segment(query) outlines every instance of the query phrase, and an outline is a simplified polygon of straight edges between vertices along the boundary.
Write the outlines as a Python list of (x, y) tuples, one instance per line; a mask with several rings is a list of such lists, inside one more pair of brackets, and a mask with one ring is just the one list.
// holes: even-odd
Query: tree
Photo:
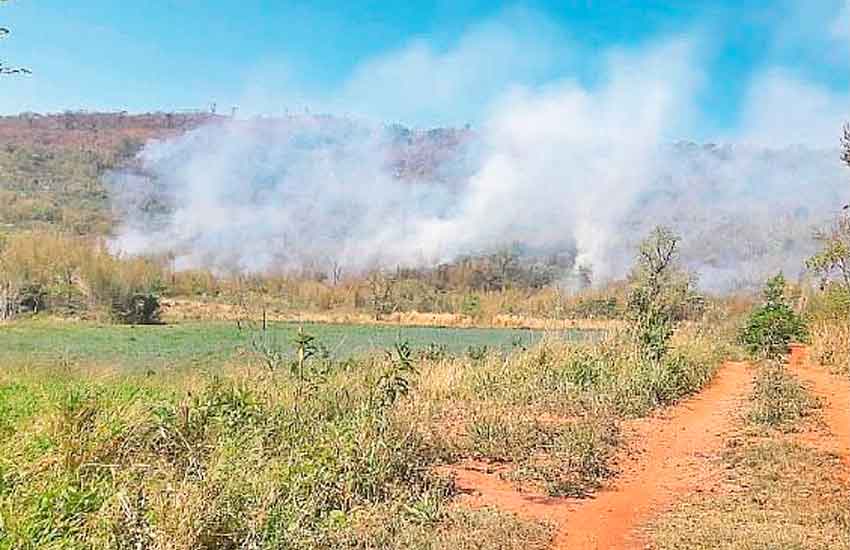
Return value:
[[(7, 65), (0, 61), (0, 75), (25, 74), (30, 74), (31, 72), (29, 69), (17, 67), (11, 67)], [(0, 39), (5, 38), (10, 34), (11, 30), (5, 27), (0, 27)], [(0, 3), (4, 3), (8, 0), (0, 0)]]
[(829, 228), (816, 232), (815, 239), (822, 245), (819, 252), (806, 260), (806, 267), (821, 277), (821, 286), (825, 287), (829, 282), (836, 281), (842, 286), (845, 291), (850, 292), (850, 215), (841, 213)]
[(630, 276), (631, 287), (628, 299), (627, 311), (631, 329), (644, 355), (651, 360), (660, 360), (668, 351), (669, 343), (678, 321), (682, 319), (689, 304), (694, 298), (692, 277), (679, 264), (679, 237), (669, 228), (658, 226), (650, 234), (640, 245), (636, 263)]
[(750, 353), (757, 357), (776, 358), (788, 352), (789, 344), (795, 340), (802, 340), (806, 338), (807, 332), (804, 321), (791, 307), (785, 293), (786, 282), (784, 276), (780, 273), (768, 280), (763, 291), (763, 303), (753, 310), (746, 324), (741, 331), (739, 338)]

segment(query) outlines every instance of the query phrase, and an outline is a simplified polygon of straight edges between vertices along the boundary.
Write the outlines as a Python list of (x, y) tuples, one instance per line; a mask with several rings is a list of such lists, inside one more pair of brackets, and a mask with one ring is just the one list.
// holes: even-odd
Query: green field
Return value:
[[(144, 326), (98, 325), (86, 323), (50, 321), (31, 321), (0, 326), (0, 361), (43, 363), (107, 362), (126, 367), (161, 368), (171, 366), (223, 364), (239, 353), (251, 349), (251, 340), (258, 336), (258, 331), (239, 330), (234, 323), (215, 322)], [(490, 351), (506, 352), (518, 347), (527, 347), (540, 340), (545, 332), (516, 329), (492, 329), (372, 326), (364, 325), (275, 323), (270, 325), (266, 337), (286, 350), (300, 326), (319, 341), (334, 358), (343, 358), (388, 348), (398, 341), (406, 341), (416, 349), (436, 345), (453, 354), (465, 353), (468, 349), (485, 347)], [(560, 334), (565, 338), (575, 340), (591, 337), (594, 332), (570, 331)]]

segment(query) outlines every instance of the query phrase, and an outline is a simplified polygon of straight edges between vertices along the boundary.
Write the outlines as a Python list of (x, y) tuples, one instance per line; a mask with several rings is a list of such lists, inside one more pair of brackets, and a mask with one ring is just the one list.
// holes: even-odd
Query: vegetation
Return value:
[[(819, 236), (823, 248), (807, 265), (822, 281), (820, 290), (805, 288), (807, 325), (791, 304), (782, 274), (767, 281), (762, 304), (751, 310), (747, 296), (702, 297), (679, 259), (679, 237), (668, 228), (656, 228), (641, 245), (629, 279), (591, 288), (590, 270), (572, 274), (581, 290), (566, 293), (559, 283), (575, 258), (521, 256), (516, 246), (438, 266), (357, 274), (312, 272), (223, 275), (202, 270), (175, 271), (167, 257), (128, 258), (112, 253), (105, 242), (113, 226), (103, 175), (132, 156), (145, 136), (175, 129), (174, 118), (129, 122), (114, 134), (93, 132), (92, 117), (69, 115), (62, 118), (13, 122), (21, 125), (60, 124), (76, 136), (94, 136), (90, 145), (11, 139), (0, 153), (0, 223), (0, 319), (0, 330), (0, 548), (282, 548), (543, 549), (551, 543), (552, 526), (487, 509), (459, 507), (450, 471), (471, 461), (487, 463), (520, 489), (556, 496), (587, 497), (616, 475), (627, 420), (652, 413), (702, 389), (724, 360), (736, 354), (735, 340), (763, 362), (745, 416), (748, 428), (724, 455), (730, 480), (743, 490), (712, 502), (692, 498), (657, 530), (660, 547), (724, 547), (744, 535), (764, 547), (847, 546), (849, 517), (831, 498), (815, 503), (811, 518), (799, 514), (805, 496), (830, 492), (846, 499), (845, 487), (834, 481), (831, 458), (786, 439), (816, 414), (817, 403), (778, 360), (810, 327), (815, 359), (850, 373), (850, 350), (847, 217)], [(579, 319), (606, 329), (590, 333), (564, 330)], [(467, 328), (475, 326), (538, 326), (541, 331)], [(302, 323), (312, 316), (346, 322), (325, 326)], [(397, 327), (399, 321), (456, 328)], [(371, 326), (351, 323), (369, 318)]]
[[(462, 355), (429, 357), (400, 342), (386, 354), (334, 360), (315, 353), (319, 343), (305, 332), (296, 332), (287, 356), (294, 368), (268, 370), (262, 354), (250, 353), (226, 370), (116, 370), (94, 356), (58, 363), (9, 364), (0, 375), (1, 430), (7, 435), (0, 444), (0, 546), (122, 547), (128, 543), (174, 548), (247, 546), (295, 548), (350, 547), (449, 548), (458, 541), (478, 537), (475, 548), (545, 547), (546, 528), (483, 512), (472, 513), (453, 508), (451, 480), (434, 475), (431, 466), (472, 457), (511, 461), (509, 477), (519, 484), (540, 486), (552, 494), (585, 495), (613, 473), (612, 455), (618, 443), (618, 418), (644, 413), (701, 387), (721, 359), (707, 335), (697, 331), (676, 336), (665, 368), (633, 367), (634, 351), (624, 334), (602, 342), (574, 344), (552, 339), (504, 358), (491, 354), (477, 361)], [(516, 527), (509, 537), (504, 530), (487, 531), (503, 520)]]
[(821, 245), (821, 250), (806, 261), (807, 267), (821, 278), (821, 288), (825, 287), (834, 281), (845, 294), (850, 293), (850, 216), (843, 214), (838, 217), (830, 228), (816, 233), (816, 239)]
[[(814, 359), (821, 364), (843, 373), (850, 375), (850, 218), (846, 213), (839, 214), (830, 226), (816, 233), (816, 238), (820, 244), (820, 250), (807, 261), (807, 267), (820, 278), (820, 292), (813, 295), (807, 304), (807, 315), (811, 324), (812, 350)], [(845, 125), (842, 140), (842, 160), (850, 167), (850, 125)]]
[(817, 403), (808, 393), (794, 376), (790, 374), (781, 362), (769, 361), (762, 365), (756, 381), (752, 399), (752, 406), (749, 417), (752, 422), (774, 428), (790, 430), (796, 428), (802, 419), (808, 416)]
[[(511, 534), (491, 527), (505, 520), (494, 511), (471, 513), (452, 506), (452, 479), (436, 475), (434, 466), (474, 459), (505, 463), (505, 476), (518, 485), (541, 489), (552, 495), (587, 496), (613, 474), (622, 418), (645, 414), (697, 390), (710, 379), (725, 353), (709, 327), (691, 326), (668, 336), (663, 356), (649, 356), (633, 330), (609, 333), (605, 338), (571, 343), (555, 335), (534, 345), (519, 345), (507, 356), (480, 345), (477, 353), (453, 354), (434, 346), (418, 349), (398, 340), (384, 355), (334, 357), (312, 334), (299, 328), (289, 343), (272, 337), (273, 327), (263, 322), (229, 330), (245, 332), (245, 352), (226, 369), (114, 370), (103, 353), (121, 346), (115, 340), (85, 356), (22, 362), (15, 354), (0, 377), (3, 440), (0, 446), (0, 547), (63, 545), (67, 547), (272, 548), (439, 548), (465, 541), (476, 548), (544, 547), (550, 538), (546, 526), (509, 519)], [(110, 290), (110, 269), (123, 270), (126, 260), (86, 255), (87, 286)], [(44, 285), (48, 302), (58, 300), (51, 277), (26, 269), (19, 278)], [(7, 334), (27, 334), (26, 345), (36, 345), (31, 326), (13, 325)], [(145, 348), (145, 330), (169, 331), (166, 327), (133, 330), (128, 339)]]
[(850, 510), (846, 505), (850, 496), (842, 461), (833, 454), (807, 444), (807, 437), (798, 437), (797, 433), (817, 431), (817, 401), (781, 363), (767, 362), (760, 367), (749, 407), (743, 412), (747, 421), (745, 428), (731, 435), (722, 458), (722, 479), (698, 494), (688, 497), (652, 526), (653, 549), (753, 548), (787, 548), (826, 549), (850, 547)]
[(110, 254), (103, 244), (54, 233), (25, 233), (12, 234), (0, 241), (0, 318), (10, 318), (23, 313), (37, 313), (48, 310), (69, 314), (101, 316), (125, 323), (149, 324), (159, 321), (160, 305), (157, 292), (162, 288), (161, 282), (162, 272), (155, 262), (144, 259), (122, 259)]
[(784, 277), (781, 273), (767, 281), (763, 294), (764, 302), (753, 310), (740, 334), (740, 341), (752, 355), (759, 357), (776, 358), (788, 352), (789, 345), (792, 341), (805, 339), (807, 335), (807, 329), (804, 321), (793, 309), (789, 303), (785, 293), (786, 282)]
[(669, 228), (658, 227), (640, 245), (637, 263), (630, 278), (632, 285), (628, 301), (628, 316), (631, 321), (635, 336), (644, 353), (648, 358), (658, 361), (666, 355), (677, 322), (686, 316), (687, 307), (700, 300), (693, 295), (691, 277), (678, 265), (679, 239)]
[(715, 491), (685, 500), (653, 527), (653, 548), (695, 550), (709, 548), (747, 549), (760, 548), (825, 550), (850, 547), (850, 511), (846, 505), (850, 495), (841, 473), (841, 463), (834, 456), (780, 437), (771, 440), (748, 437), (744, 440), (736, 440), (723, 455), (723, 484), (731, 489), (724, 491)]

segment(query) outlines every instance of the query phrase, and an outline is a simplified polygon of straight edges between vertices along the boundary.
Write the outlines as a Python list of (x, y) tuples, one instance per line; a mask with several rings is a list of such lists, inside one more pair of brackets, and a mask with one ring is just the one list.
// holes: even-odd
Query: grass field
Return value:
[[(28, 321), (0, 327), (0, 360), (36, 363), (110, 362), (117, 366), (155, 368), (196, 364), (208, 366), (222, 365), (249, 348), (256, 331), (239, 330), (234, 323), (215, 322), (144, 326), (98, 325), (86, 323), (55, 321)], [(326, 347), (334, 359), (339, 359), (389, 348), (398, 341), (406, 341), (415, 349), (432, 348), (459, 355), (470, 350), (485, 350), (502, 353), (517, 348), (528, 348), (544, 337), (544, 332), (516, 329), (444, 328), (306, 324), (303, 329)], [(284, 349), (292, 341), (300, 325), (289, 323), (274, 323), (269, 325), (268, 336)], [(593, 337), (596, 332), (575, 330), (558, 333), (567, 340), (578, 341)]]
[[(712, 336), (695, 329), (679, 335), (669, 358), (658, 364), (639, 360), (628, 340), (617, 334), (573, 343), (527, 331), (330, 326), (306, 327), (340, 355), (363, 352), (349, 360), (308, 361), (304, 368), (268, 369), (232, 324), (125, 327), (29, 320), (0, 328), (0, 549), (37, 548), (89, 549), (352, 548), (526, 550), (547, 548), (552, 532), (546, 524), (514, 517), (495, 510), (468, 510), (455, 505), (453, 482), (434, 468), (472, 458), (509, 465), (505, 474), (514, 484), (554, 495), (585, 495), (612, 475), (621, 419), (659, 408), (701, 388), (711, 377), (722, 355)], [(293, 339), (297, 326), (279, 324), (270, 331), (282, 340)], [(459, 353), (423, 353), (434, 340)], [(505, 349), (505, 353), (467, 353), (469, 345)], [(392, 354), (369, 354), (367, 349), (387, 346)], [(400, 338), (411, 341), (413, 349), (391, 346)], [(150, 376), (147, 366), (175, 365)]]

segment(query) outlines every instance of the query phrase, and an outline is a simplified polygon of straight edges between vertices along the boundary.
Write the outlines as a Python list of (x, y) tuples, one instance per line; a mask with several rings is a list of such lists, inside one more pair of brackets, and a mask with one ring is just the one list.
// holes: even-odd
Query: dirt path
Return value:
[(487, 471), (486, 466), (477, 464), (455, 471), (457, 487), (468, 493), (470, 501), (475, 505), (488, 504), (525, 517), (553, 521), (559, 528), (554, 543), (554, 549), (623, 549), (644, 547), (636, 530), (683, 495), (713, 486), (718, 476), (710, 458), (719, 452), (734, 422), (735, 412), (751, 390), (753, 376), (746, 363), (727, 363), (718, 373), (712, 383), (698, 395), (664, 411), (658, 416), (633, 422), (626, 426), (629, 453), (619, 462), (620, 474), (613, 484), (590, 499), (557, 499), (517, 492), (507, 483), (498, 478), (498, 472)]
[(846, 467), (846, 474), (850, 479), (850, 382), (847, 378), (832, 374), (822, 367), (812, 365), (808, 359), (808, 350), (803, 346), (793, 346), (789, 364), (791, 370), (809, 389), (811, 393), (822, 400), (822, 417), (829, 433), (815, 434), (815, 438), (808, 442), (818, 447), (835, 453), (841, 458)]

